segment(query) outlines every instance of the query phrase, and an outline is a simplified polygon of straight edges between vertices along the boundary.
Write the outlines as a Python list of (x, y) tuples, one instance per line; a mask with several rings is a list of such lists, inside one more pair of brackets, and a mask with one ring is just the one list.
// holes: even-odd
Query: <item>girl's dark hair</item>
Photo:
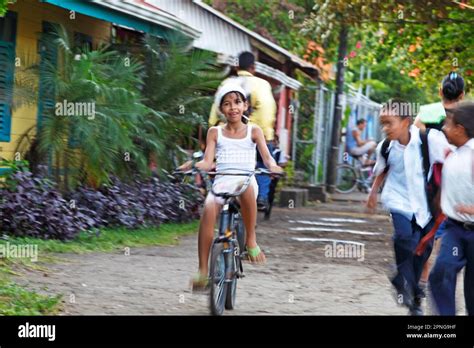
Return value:
[(446, 100), (453, 101), (457, 100), (464, 91), (465, 84), (464, 80), (458, 73), (454, 72), (450, 72), (448, 75), (443, 78), (442, 83), (442, 92), (443, 96)]
[(474, 102), (462, 102), (452, 111), (453, 122), (464, 127), (466, 131), (467, 136), (470, 138), (474, 138)]
[[(232, 93), (236, 93), (239, 95), (243, 102), (246, 102), (247, 100), (245, 96), (241, 93), (237, 91), (233, 91), (226, 93), (221, 99), (219, 107), (220, 109), (222, 105), (226, 96)], [(246, 112), (245, 110), (243, 114), (242, 121), (245, 124), (249, 123), (248, 122), (248, 116), (249, 118), (248, 109)]]

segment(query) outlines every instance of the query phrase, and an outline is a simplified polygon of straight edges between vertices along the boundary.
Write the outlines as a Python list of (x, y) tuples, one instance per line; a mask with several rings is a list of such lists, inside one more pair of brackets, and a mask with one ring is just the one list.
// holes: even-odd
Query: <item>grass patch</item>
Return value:
[[(82, 232), (74, 239), (70, 241), (64, 242), (57, 240), (43, 240), (35, 238), (12, 238), (7, 241), (11, 244), (20, 245), (29, 244), (38, 246), (38, 252), (41, 257), (45, 253), (70, 253), (105, 252), (113, 251), (127, 247), (135, 247), (159, 245), (174, 245), (178, 243), (179, 237), (196, 233), (198, 229), (198, 221), (184, 224), (164, 224), (157, 228), (145, 228), (133, 230), (129, 230), (124, 228), (112, 229), (105, 229), (101, 230), (99, 235), (88, 232)], [(0, 244), (6, 244), (7, 240), (1, 240)]]
[(29, 266), (28, 262), (4, 260), (0, 258), (0, 315), (54, 315), (59, 313), (62, 307), (61, 301), (62, 295), (50, 296), (39, 294), (33, 291), (28, 290), (17, 284), (9, 280), (9, 276), (14, 275), (20, 275), (13, 269), (19, 266), (34, 268), (34, 265)]
[[(70, 253), (107, 252), (120, 250), (126, 247), (137, 247), (163, 245), (178, 245), (179, 236), (191, 235), (197, 232), (199, 222), (195, 221), (187, 224), (164, 224), (157, 228), (145, 228), (133, 230), (128, 230), (124, 228), (101, 230), (99, 236), (94, 233), (84, 232), (80, 234), (73, 240), (65, 242), (54, 240), (43, 240), (35, 238), (25, 238), (13, 237), (6, 240), (0, 240), (0, 245), (7, 247), (7, 242), (11, 245), (37, 245), (38, 257), (38, 262), (54, 262), (58, 259), (51, 253)], [(37, 263), (25, 258), (3, 258), (6, 256), (0, 255), (0, 292), (0, 315), (53, 315), (61, 312), (61, 295), (53, 296), (42, 295), (16, 284), (8, 279), (13, 275), (21, 276), (21, 269), (45, 270)]]
[(32, 291), (30, 291), (10, 281), (0, 281), (0, 315), (53, 315), (58, 313), (61, 309), (61, 295), (51, 296), (42, 295)]

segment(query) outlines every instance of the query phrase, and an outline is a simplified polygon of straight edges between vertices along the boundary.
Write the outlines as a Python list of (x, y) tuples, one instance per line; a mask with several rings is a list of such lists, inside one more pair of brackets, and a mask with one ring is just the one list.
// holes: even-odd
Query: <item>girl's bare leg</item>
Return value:
[(220, 205), (215, 202), (214, 196), (209, 195), (206, 199), (203, 212), (200, 223), (198, 241), (199, 267), (199, 273), (203, 276), (207, 276), (208, 272), (208, 262), (210, 251), (211, 246), (214, 234), (214, 228), (216, 219), (220, 209)]
[[(241, 211), (246, 231), (246, 245), (250, 248), (255, 248), (257, 245), (255, 228), (257, 220), (257, 205), (254, 191), (252, 186), (249, 186), (245, 192), (240, 196)], [(251, 261), (264, 262), (266, 258), (262, 251), (256, 258)]]

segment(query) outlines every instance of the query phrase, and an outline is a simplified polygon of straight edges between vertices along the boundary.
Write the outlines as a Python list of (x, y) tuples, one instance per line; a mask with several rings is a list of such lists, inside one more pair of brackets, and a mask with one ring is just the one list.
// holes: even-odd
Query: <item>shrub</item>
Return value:
[(156, 178), (152, 178), (144, 180), (134, 180), (128, 183), (112, 178), (110, 184), (101, 186), (98, 190), (82, 185), (65, 197), (54, 188), (54, 183), (45, 178), (35, 177), (30, 172), (18, 172), (11, 175), (11, 184), (6, 188), (0, 190), (0, 229), (5, 233), (17, 236), (29, 236), (38, 238), (68, 240), (74, 238), (79, 232), (96, 229), (103, 227), (124, 227), (132, 229), (143, 227), (159, 226), (162, 222), (186, 222), (199, 217), (199, 206), (203, 199), (193, 186), (184, 184), (161, 182)]
[(18, 236), (29, 236), (50, 239), (58, 239), (65, 240), (74, 238), (78, 232), (92, 228), (94, 225), (94, 212), (85, 208), (77, 209), (71, 209), (66, 200), (62, 197), (61, 193), (54, 188), (51, 182), (46, 179), (35, 177), (30, 172), (17, 172), (10, 177), (16, 184), (0, 190), (0, 215), (1, 231)]
[(189, 185), (166, 183), (154, 178), (143, 180), (135, 180), (129, 183), (125, 183), (113, 177), (110, 184), (104, 185), (98, 190), (83, 186), (77, 188), (69, 197), (78, 206), (88, 207), (97, 214), (96, 218), (98, 225), (107, 227), (124, 226), (130, 228), (136, 228), (142, 226), (158, 226), (163, 222), (185, 222), (199, 217), (198, 207), (203, 200), (193, 187)]

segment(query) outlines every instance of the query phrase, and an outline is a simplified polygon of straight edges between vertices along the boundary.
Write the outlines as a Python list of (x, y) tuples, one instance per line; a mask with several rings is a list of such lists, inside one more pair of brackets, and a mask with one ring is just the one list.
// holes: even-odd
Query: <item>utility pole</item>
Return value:
[(344, 86), (345, 60), (347, 53), (348, 38), (349, 28), (343, 24), (340, 30), (339, 37), (338, 60), (337, 64), (336, 87), (334, 123), (332, 128), (331, 139), (331, 147), (328, 156), (327, 179), (327, 190), (330, 194), (335, 192), (336, 176), (336, 168), (339, 154), (340, 134), (341, 123), (343, 111), (342, 106), (344, 95)]

